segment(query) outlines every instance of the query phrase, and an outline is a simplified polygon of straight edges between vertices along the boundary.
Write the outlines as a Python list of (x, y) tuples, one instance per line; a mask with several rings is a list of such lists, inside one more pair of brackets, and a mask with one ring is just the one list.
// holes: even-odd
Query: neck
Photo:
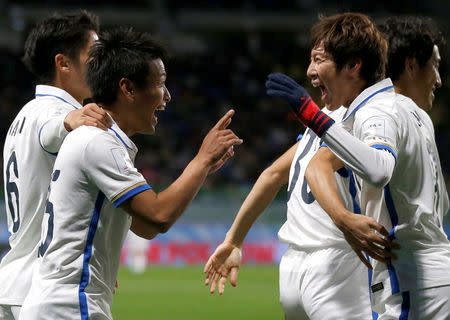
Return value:
[(133, 130), (132, 130), (130, 125), (128, 124), (129, 122), (127, 118), (127, 113), (122, 111), (127, 109), (118, 107), (118, 103), (115, 103), (107, 105), (103, 104), (99, 104), (112, 118), (123, 132), (129, 137), (130, 137), (137, 133)]
[(59, 77), (57, 76), (55, 80), (51, 83), (49, 84), (55, 87), (59, 88), (67, 92), (68, 93), (76, 100), (82, 105), (83, 101), (84, 98), (88, 98), (79, 96), (71, 85), (65, 81), (64, 81)]

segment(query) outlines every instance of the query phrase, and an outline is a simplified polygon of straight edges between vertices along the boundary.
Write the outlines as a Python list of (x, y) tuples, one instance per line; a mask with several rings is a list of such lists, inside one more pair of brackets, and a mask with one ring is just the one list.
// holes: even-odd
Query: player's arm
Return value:
[(64, 139), (70, 131), (71, 131), (82, 125), (93, 126), (106, 130), (113, 124), (107, 112), (94, 103), (89, 103), (83, 107), (69, 112), (66, 110), (58, 108), (54, 110), (50, 110), (48, 114), (43, 115), (42, 120), (42, 124), (38, 126), (40, 129), (38, 133), (40, 143), (43, 149), (50, 153), (57, 153)]
[(305, 89), (287, 76), (282, 74), (270, 74), (266, 83), (267, 94), (271, 96), (285, 98), (289, 103), (301, 122), (315, 132), (340, 159), (358, 175), (366, 181), (376, 187), (384, 187), (389, 181), (392, 175), (396, 160), (394, 152), (390, 153), (370, 147), (349, 133), (343, 128), (335, 124), (333, 119), (321, 111), (311, 98)]
[(237, 137), (231, 130), (227, 128), (235, 111), (229, 110), (218, 122), (205, 137), (198, 153), (194, 159), (189, 163), (179, 178), (175, 181), (166, 189), (159, 193), (156, 193), (150, 189), (137, 194), (122, 204), (123, 209), (133, 216), (132, 231), (142, 237), (151, 239), (158, 233), (163, 233), (167, 231), (181, 215), (196, 195), (206, 179), (207, 175), (215, 171), (223, 165), (227, 159), (233, 155), (233, 146), (241, 144), (242, 140)]
[(299, 142), (287, 151), (270, 166), (263, 171), (243, 203), (223, 243), (219, 245), (206, 264), (204, 270), (206, 274), (205, 284), (210, 286), (210, 292), (214, 293), (217, 282), (220, 279), (218, 287), (219, 295), (223, 293), (228, 276), (230, 276), (230, 283), (236, 287), (237, 276), (241, 260), (241, 249), (245, 238), (251, 227), (259, 216), (275, 197), (281, 187), (288, 183), (290, 166), (292, 162)]
[[(372, 218), (362, 215), (352, 213), (346, 209), (340, 197), (336, 183), (334, 172), (343, 167), (343, 162), (327, 148), (324, 147), (319, 149), (310, 162), (306, 170), (305, 175), (309, 186), (317, 201), (343, 233), (347, 241), (361, 260), (367, 267), (371, 268), (371, 265), (362, 252), (363, 251), (373, 258), (378, 260), (384, 262), (391, 258), (395, 258), (395, 255), (389, 251), (390, 246), (396, 246), (386, 239), (389, 235), (386, 229)], [(375, 231), (384, 236), (384, 238), (377, 235)]]

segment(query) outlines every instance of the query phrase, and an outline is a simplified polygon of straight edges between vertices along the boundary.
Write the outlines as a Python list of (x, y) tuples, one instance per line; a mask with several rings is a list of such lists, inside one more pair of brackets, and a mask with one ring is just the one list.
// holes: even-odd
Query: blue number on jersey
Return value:
[[(18, 231), (20, 225), (19, 198), (19, 191), (16, 183), (11, 181), (11, 170), (10, 168), (12, 164), (12, 169), (16, 178), (18, 178), (18, 169), (16, 155), (14, 151), (10, 157), (7, 164), (6, 169), (6, 191), (8, 206), (11, 217), (13, 224), (12, 232), (14, 233)], [(13, 202), (12, 194), (14, 194), (15, 204)]]
[[(39, 246), (38, 253), (38, 257), (42, 257), (48, 248), (50, 243), (51, 243), (53, 237), (54, 215), (53, 207), (53, 203), (51, 202), (47, 199), (46, 207), (45, 212), (49, 214), (47, 230), (47, 234), (45, 239), (43, 243)], [(51, 181), (53, 182), (57, 180), (60, 174), (60, 170), (55, 170), (52, 176), (52, 180)], [(49, 195), (51, 190), (51, 188), (49, 185)]]
[[(316, 136), (312, 131), (308, 130), (308, 133), (306, 137), (304, 135), (302, 139), (309, 139), (305, 147), (299, 156), (295, 165), (294, 172), (288, 192), (288, 202), (294, 189), (296, 184), (297, 184), (301, 168), (300, 162), (304, 157), (310, 150), (313, 142)], [(307, 180), (303, 177), (302, 193), (302, 198), (305, 203), (309, 204), (315, 201), (315, 199), (312, 192), (307, 192)]]

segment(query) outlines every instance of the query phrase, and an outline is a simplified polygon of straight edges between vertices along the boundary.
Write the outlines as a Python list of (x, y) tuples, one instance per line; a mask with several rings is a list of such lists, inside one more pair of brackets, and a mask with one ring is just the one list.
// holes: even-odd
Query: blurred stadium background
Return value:
[[(167, 64), (168, 78), (167, 86), (172, 94), (172, 100), (165, 112), (159, 114), (157, 133), (153, 136), (139, 136), (134, 139), (140, 150), (135, 164), (156, 191), (163, 189), (178, 176), (201, 144), (202, 138), (213, 124), (230, 106), (237, 110), (231, 127), (244, 141), (244, 145), (236, 148), (235, 157), (217, 173), (210, 177), (196, 199), (179, 221), (169, 232), (146, 243), (145, 255), (150, 268), (142, 275), (136, 276), (124, 269), (120, 272), (119, 289), (113, 309), (116, 319), (146, 319), (149, 313), (160, 319), (227, 319), (232, 316), (238, 319), (282, 319), (281, 309), (278, 303), (277, 272), (276, 266), (285, 247), (279, 244), (276, 235), (285, 218), (286, 191), (282, 190), (269, 208), (265, 211), (249, 234), (244, 251), (244, 267), (240, 275), (240, 289), (233, 289), (233, 297), (210, 297), (201, 285), (202, 277), (200, 266), (223, 238), (241, 203), (262, 170), (294, 143), (296, 138), (304, 129), (295, 119), (288, 106), (266, 97), (264, 87), (266, 74), (276, 71), (287, 73), (306, 86), (318, 102), (317, 92), (311, 88), (305, 74), (309, 59), (309, 28), (317, 19), (318, 13), (329, 14), (347, 11), (356, 11), (368, 14), (378, 23), (392, 15), (417, 14), (433, 17), (448, 40), (450, 28), (448, 17), (450, 2), (443, 0), (413, 1), (409, 0), (364, 2), (353, 0), (330, 1), (326, 0), (258, 0), (225, 1), (133, 0), (122, 1), (98, 0), (91, 2), (80, 0), (24, 0), (18, 1), (0, 0), (0, 132), (2, 145), (10, 123), (20, 108), (33, 97), (35, 81), (20, 61), (25, 37), (35, 21), (52, 12), (84, 8), (98, 14), (103, 29), (121, 25), (132, 26), (155, 34), (166, 43), (173, 56)], [(443, 85), (437, 92), (435, 104), (431, 113), (435, 126), (437, 142), (448, 190), (450, 186), (450, 127), (448, 113), (450, 98), (450, 51), (448, 45), (441, 49), (442, 62), (440, 68)], [(8, 249), (4, 194), (0, 194), (0, 253)], [(123, 252), (123, 264), (128, 262), (130, 250), (126, 245)], [(447, 214), (445, 227), (449, 235), (450, 218)], [(178, 305), (185, 311), (176, 313)], [(140, 301), (135, 294), (144, 294)], [(164, 312), (154, 311), (163, 308)]]

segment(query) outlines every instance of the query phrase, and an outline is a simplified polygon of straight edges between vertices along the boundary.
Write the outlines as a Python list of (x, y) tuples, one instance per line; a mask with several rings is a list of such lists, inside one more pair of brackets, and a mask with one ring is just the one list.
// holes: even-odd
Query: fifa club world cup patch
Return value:
[(120, 173), (124, 174), (128, 172), (131, 167), (127, 162), (127, 157), (124, 150), (120, 148), (114, 148), (110, 150)]
[(385, 120), (383, 119), (378, 119), (374, 118), (376, 119), (371, 119), (365, 122), (363, 126), (363, 129), (367, 136), (384, 137), (385, 135)]
[(371, 286), (372, 293), (375, 293), (376, 292), (384, 289), (383, 283), (381, 282), (378, 283)]

